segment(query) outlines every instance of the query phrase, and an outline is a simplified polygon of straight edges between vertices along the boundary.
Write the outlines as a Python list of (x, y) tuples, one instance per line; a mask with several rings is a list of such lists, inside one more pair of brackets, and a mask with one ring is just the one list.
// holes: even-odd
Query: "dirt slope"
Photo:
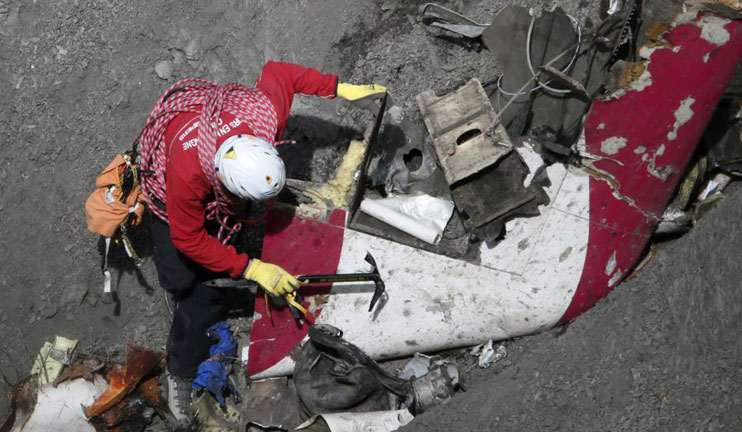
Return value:
[(742, 269), (742, 252), (738, 244), (742, 238), (742, 193), (737, 191), (684, 237), (661, 248), (657, 257), (641, 272), (622, 284), (608, 297), (565, 329), (558, 329), (511, 343), (508, 362), (495, 365), (493, 371), (482, 371), (470, 379), (471, 388), (450, 402), (418, 417), (405, 431), (503, 431), (507, 430), (622, 431), (689, 431), (740, 430), (742, 423), (742, 396), (739, 389), (742, 375), (742, 294), (738, 277)]

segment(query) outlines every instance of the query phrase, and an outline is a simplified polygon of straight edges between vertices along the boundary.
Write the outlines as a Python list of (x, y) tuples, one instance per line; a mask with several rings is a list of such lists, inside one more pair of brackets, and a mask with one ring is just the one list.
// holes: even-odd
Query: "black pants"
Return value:
[(175, 297), (176, 302), (173, 319), (167, 343), (167, 366), (170, 373), (176, 376), (187, 378), (195, 377), (198, 366), (202, 361), (208, 358), (210, 348), (214, 343), (206, 334), (207, 328), (223, 318), (225, 295), (223, 290), (207, 286), (202, 282), (220, 277), (228, 277), (228, 275), (211, 272), (196, 263), (177, 250), (171, 239), (169, 226), (155, 216), (151, 224), (151, 235), (154, 245), (153, 258), (157, 269), (160, 285)]

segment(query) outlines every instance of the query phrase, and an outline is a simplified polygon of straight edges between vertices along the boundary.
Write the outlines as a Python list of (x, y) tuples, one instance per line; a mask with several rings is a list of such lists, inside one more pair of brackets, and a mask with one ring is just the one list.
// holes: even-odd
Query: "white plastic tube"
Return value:
[(365, 199), (361, 202), (360, 209), (361, 211), (427, 243), (434, 245), (440, 241), (442, 235), (440, 230), (419, 221), (405, 214), (388, 207), (375, 200)]

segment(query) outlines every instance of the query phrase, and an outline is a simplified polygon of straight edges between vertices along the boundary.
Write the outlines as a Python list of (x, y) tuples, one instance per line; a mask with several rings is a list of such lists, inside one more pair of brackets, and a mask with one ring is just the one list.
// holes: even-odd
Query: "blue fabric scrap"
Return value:
[(224, 321), (220, 321), (212, 326), (207, 331), (207, 335), (212, 339), (218, 341), (210, 349), (210, 358), (204, 361), (199, 365), (196, 377), (193, 383), (193, 388), (197, 390), (202, 389), (208, 390), (217, 400), (221, 407), (225, 407), (225, 401), (224, 394), (230, 387), (228, 375), (230, 359), (236, 357), (237, 343), (234, 339), (230, 330), (230, 325)]

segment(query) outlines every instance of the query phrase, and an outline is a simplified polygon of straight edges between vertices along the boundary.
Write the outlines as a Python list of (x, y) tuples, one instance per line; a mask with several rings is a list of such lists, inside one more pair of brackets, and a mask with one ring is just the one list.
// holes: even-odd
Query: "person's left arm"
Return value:
[(336, 90), (338, 79), (336, 75), (330, 74), (323, 74), (316, 69), (285, 62), (268, 61), (264, 66), (255, 86), (264, 92), (274, 105), (278, 116), (279, 136), (289, 116), (291, 106), (295, 94), (304, 94), (332, 98), (336, 97)]
[(324, 74), (315, 69), (291, 63), (272, 61), (268, 61), (264, 66), (260, 76), (256, 82), (256, 87), (264, 91), (273, 104), (278, 114), (278, 125), (279, 137), (289, 116), (294, 94), (304, 94), (332, 98), (337, 96), (353, 102), (366, 102), (369, 98), (373, 99), (381, 97), (387, 92), (385, 87), (378, 85), (356, 85), (339, 82), (336, 74)]

